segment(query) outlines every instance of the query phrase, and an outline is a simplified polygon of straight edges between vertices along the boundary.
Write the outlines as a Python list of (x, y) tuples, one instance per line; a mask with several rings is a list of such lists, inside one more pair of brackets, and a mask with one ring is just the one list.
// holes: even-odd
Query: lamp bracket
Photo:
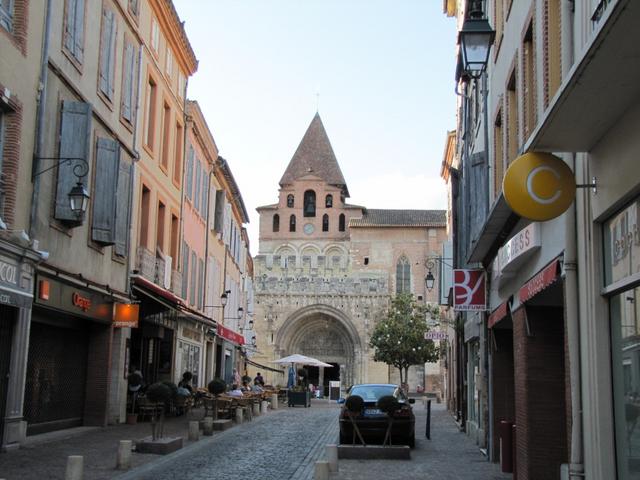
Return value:
[(594, 175), (592, 178), (592, 183), (584, 184), (576, 184), (576, 188), (590, 188), (592, 189), (592, 193), (597, 194), (597, 179)]
[(88, 163), (84, 158), (78, 157), (37, 157), (37, 160), (57, 161), (55, 164), (32, 174), (32, 180), (40, 175), (56, 168), (65, 163), (69, 164), (73, 162), (78, 162), (73, 167), (73, 172), (80, 183), (80, 179), (86, 177), (89, 171), (89, 167)]

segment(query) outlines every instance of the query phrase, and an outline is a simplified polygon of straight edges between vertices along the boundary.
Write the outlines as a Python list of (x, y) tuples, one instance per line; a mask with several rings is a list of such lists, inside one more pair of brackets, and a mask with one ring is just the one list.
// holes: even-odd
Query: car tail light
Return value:
[(405, 406), (404, 406), (395, 412), (395, 417), (410, 417), (411, 413), (411, 407)]

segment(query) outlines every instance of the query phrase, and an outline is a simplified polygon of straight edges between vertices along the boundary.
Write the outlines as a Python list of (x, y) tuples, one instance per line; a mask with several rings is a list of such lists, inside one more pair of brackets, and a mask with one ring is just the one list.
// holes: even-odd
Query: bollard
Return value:
[(82, 480), (83, 476), (83, 456), (75, 455), (71, 455), (73, 456), (68, 456), (68, 458), (65, 475), (65, 480)]
[(265, 400), (264, 399), (261, 403), (261, 414), (266, 414), (268, 410), (268, 408), (269, 402)]
[(334, 444), (326, 445), (326, 455), (329, 465), (329, 470), (334, 473), (338, 471), (338, 446)]
[(235, 422), (238, 424), (242, 424), (244, 420), (243, 416), (244, 412), (242, 407), (237, 407), (235, 411)]
[(427, 411), (426, 424), (426, 430), (425, 435), (426, 433), (426, 438), (430, 440), (430, 434), (431, 414), (431, 400), (429, 399), (426, 404)]
[(273, 410), (278, 409), (278, 395), (276, 394), (272, 394), (271, 397), (271, 406)]
[(259, 416), (260, 414), (260, 404), (256, 402), (252, 404), (253, 411), (253, 415), (255, 416)]
[(190, 421), (189, 424), (189, 432), (188, 437), (189, 441), (198, 441), (200, 436), (199, 423), (198, 421)]
[(119, 445), (117, 456), (117, 464), (116, 468), (121, 470), (125, 470), (130, 468), (131, 464), (132, 440), (120, 440)]
[(209, 436), (213, 435), (213, 418), (211, 417), (205, 417), (203, 421), (203, 433), (205, 436)]
[(329, 480), (329, 462), (325, 461), (315, 461), (315, 469), (314, 480)]

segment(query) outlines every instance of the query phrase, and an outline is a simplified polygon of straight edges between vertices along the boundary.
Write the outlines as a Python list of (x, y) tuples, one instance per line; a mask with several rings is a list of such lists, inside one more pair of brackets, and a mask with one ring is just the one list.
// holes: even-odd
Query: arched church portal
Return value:
[(333, 364), (332, 368), (306, 367), (309, 373), (309, 382), (324, 387), (324, 395), (328, 394), (329, 380), (339, 380), (343, 389), (362, 380), (362, 366), (361, 343), (360, 338), (351, 321), (343, 312), (325, 305), (316, 305), (303, 308), (295, 312), (288, 318), (278, 332), (276, 340), (276, 347), (282, 356), (297, 353), (318, 359), (326, 363)]

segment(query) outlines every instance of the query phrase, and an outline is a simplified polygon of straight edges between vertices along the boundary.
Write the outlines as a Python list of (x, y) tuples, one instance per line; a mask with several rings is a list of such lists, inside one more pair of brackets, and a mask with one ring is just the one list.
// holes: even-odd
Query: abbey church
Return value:
[[(311, 356), (331, 364), (332, 368), (309, 368), (311, 384), (324, 386), (326, 395), (329, 380), (340, 381), (342, 390), (353, 383), (397, 381), (397, 371), (373, 360), (374, 351), (367, 345), (375, 323), (384, 316), (392, 296), (399, 292), (411, 292), (419, 302), (439, 303), (438, 288), (427, 291), (424, 280), (428, 270), (425, 261), (428, 257), (442, 256), (446, 234), (446, 210), (392, 210), (372, 209), (348, 203), (349, 191), (320, 116), (316, 113), (280, 180), (277, 203), (256, 208), (260, 216), (259, 251), (254, 260), (255, 301), (254, 318), (258, 352), (251, 358), (255, 363), (274, 366), (272, 360), (295, 353)], [(411, 391), (425, 384), (424, 366), (418, 366), (411, 369), (409, 380)], [(284, 385), (287, 381), (281, 373), (265, 371), (268, 383)], [(402, 195), (402, 185), (392, 187)]]

